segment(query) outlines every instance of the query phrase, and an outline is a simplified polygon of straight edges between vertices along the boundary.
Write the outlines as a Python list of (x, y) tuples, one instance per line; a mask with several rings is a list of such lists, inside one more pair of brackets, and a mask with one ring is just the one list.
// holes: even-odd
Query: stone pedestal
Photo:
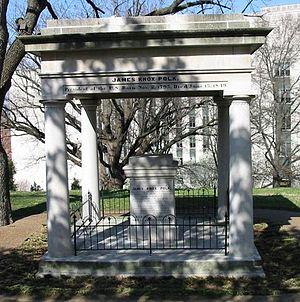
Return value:
[(177, 169), (178, 162), (173, 160), (172, 155), (146, 155), (144, 156), (138, 156), (130, 158), (129, 163), (124, 169), (126, 175), (130, 180), (130, 214), (132, 215), (131, 224), (131, 235), (148, 242), (150, 237), (157, 244), (162, 241), (170, 240), (175, 237), (175, 228), (167, 228), (163, 225), (168, 223), (167, 216), (171, 215), (173, 222), (175, 213), (175, 194), (174, 181)]
[(174, 161), (172, 155), (146, 155), (144, 156), (139, 156), (131, 157), (128, 165), (124, 167), (125, 174), (130, 180), (130, 214), (134, 216), (138, 219), (142, 219), (148, 215), (152, 215), (159, 219), (163, 219), (163, 217), (170, 214), (175, 215), (175, 194), (174, 181), (178, 165), (177, 161)]

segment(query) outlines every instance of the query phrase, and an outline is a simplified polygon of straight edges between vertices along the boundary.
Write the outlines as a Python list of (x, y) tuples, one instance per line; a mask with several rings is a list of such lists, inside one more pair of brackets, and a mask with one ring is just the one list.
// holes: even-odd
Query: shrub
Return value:
[(80, 190), (81, 188), (80, 181), (76, 178), (74, 176), (73, 181), (71, 185), (71, 190)]

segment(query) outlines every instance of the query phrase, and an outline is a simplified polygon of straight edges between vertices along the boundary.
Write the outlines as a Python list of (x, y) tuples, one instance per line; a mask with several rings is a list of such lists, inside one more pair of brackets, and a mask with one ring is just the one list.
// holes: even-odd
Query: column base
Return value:
[(217, 252), (197, 251), (154, 251), (151, 256), (145, 251), (116, 251), (112, 252), (104, 251), (85, 251), (76, 256), (61, 258), (51, 258), (46, 254), (42, 259), (40, 263), (38, 277), (44, 277), (49, 275), (57, 277), (64, 276), (103, 276), (126, 277), (134, 276), (145, 277), (161, 277), (165, 276), (182, 277), (206, 277), (211, 276), (216, 277), (220, 276), (237, 278), (242, 277), (266, 277), (261, 266), (261, 259), (258, 252), (252, 258), (245, 258), (229, 256)]

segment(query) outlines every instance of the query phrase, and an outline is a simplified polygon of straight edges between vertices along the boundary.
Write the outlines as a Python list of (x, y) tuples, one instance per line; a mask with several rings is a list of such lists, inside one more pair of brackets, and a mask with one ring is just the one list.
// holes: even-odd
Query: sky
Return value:
[[(86, 0), (47, 0), (54, 5), (53, 6), (59, 18), (79, 18), (86, 17), (87, 13), (91, 17), (93, 14), (90, 6), (86, 5), (87, 10), (83, 9), (83, 4), (86, 4)], [(27, 3), (27, 0), (9, 0), (8, 21), (10, 35), (10, 39), (13, 40), (15, 36), (15, 20), (24, 15)], [(249, 14), (260, 11), (262, 7), (269, 6), (293, 4), (300, 4), (300, 0), (253, 0), (252, 3), (245, 12), (245, 14)], [(112, 3), (123, 3), (123, 13), (127, 11), (128, 5), (136, 1), (134, 0), (92, 0), (100, 6), (106, 13), (103, 17), (110, 17), (113, 13), (114, 6)], [(233, 10), (224, 10), (224, 13), (241, 13), (245, 7), (249, 0), (222, 0), (221, 3), (233, 3), (234, 7)], [(147, 11), (152, 11), (151, 7), (155, 4), (163, 3), (165, 6), (171, 3), (175, 0), (147, 0), (143, 2), (148, 6)], [(38, 27), (44, 27), (47, 19), (51, 19), (48, 12), (46, 10), (41, 16)], [(213, 13), (216, 11), (210, 10), (206, 13)], [(188, 2), (192, 2), (194, 0), (187, 0)]]
[(272, 1), (267, 1), (271, 3), (267, 3), (266, 7), (267, 6), (283, 5), (292, 4), (300, 4), (300, 0), (270, 0)]
[[(47, 0), (52, 4), (60, 18), (66, 18), (72, 16), (76, 11), (76, 17), (80, 17), (85, 17), (87, 12), (83, 9), (82, 3), (86, 4), (86, 0)], [(267, 6), (283, 5), (292, 4), (300, 4), (300, 0), (253, 0), (251, 5), (250, 5), (245, 13), (251, 13), (260, 11), (261, 8)], [(9, 10), (8, 14), (11, 21), (11, 27), (15, 26), (13, 21), (24, 14), (24, 13), (27, 2), (26, 0), (9, 0)], [(110, 0), (112, 1), (104, 0), (94, 0), (94, 2), (98, 4), (106, 13), (104, 17), (112, 16), (111, 15), (113, 11), (113, 7), (112, 3), (123, 3), (124, 10), (127, 11), (126, 7), (130, 3), (134, 2), (134, 0)], [(222, 0), (221, 3), (233, 3), (234, 7), (233, 13), (240, 13), (245, 7), (249, 0)], [(164, 3), (165, 5), (169, 4), (173, 2), (173, 0), (148, 0), (144, 1), (148, 7), (148, 12), (153, 3)], [(46, 19), (50, 18), (48, 14), (44, 14)], [(225, 9), (225, 13), (231, 12)], [(215, 13), (212, 11), (208, 11), (208, 13)], [(189, 0), (187, 1), (191, 2), (194, 0)]]
[[(256, 0), (254, 1), (253, 2), (253, 6), (252, 6), (256, 11), (263, 7), (275, 6), (280, 5), (299, 4), (300, 4), (300, 0)], [(236, 4), (236, 12), (241, 12), (241, 11), (245, 6), (248, 1), (246, 0), (233, 0)], [(248, 13), (251, 12), (251, 8), (249, 8)]]

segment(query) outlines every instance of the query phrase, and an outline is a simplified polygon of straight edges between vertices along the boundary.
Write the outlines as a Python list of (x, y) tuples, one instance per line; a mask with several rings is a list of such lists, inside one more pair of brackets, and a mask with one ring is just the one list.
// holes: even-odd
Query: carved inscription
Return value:
[(175, 203), (174, 196), (174, 192), (172, 184), (164, 184), (148, 185), (136, 184), (131, 187), (131, 213), (138, 218), (142, 218), (147, 215), (153, 215), (157, 217), (162, 217), (169, 214), (174, 214)]
[(225, 89), (228, 84), (226, 81), (198, 81), (197, 78), (193, 79), (189, 78), (189, 79), (175, 75), (171, 76), (162, 76), (164, 75), (154, 76), (136, 76), (108, 77), (102, 79), (102, 83), (83, 85), (67, 85), (63, 86), (64, 93), (67, 94), (109, 93), (143, 92), (166, 91), (197, 91), (220, 90)]

